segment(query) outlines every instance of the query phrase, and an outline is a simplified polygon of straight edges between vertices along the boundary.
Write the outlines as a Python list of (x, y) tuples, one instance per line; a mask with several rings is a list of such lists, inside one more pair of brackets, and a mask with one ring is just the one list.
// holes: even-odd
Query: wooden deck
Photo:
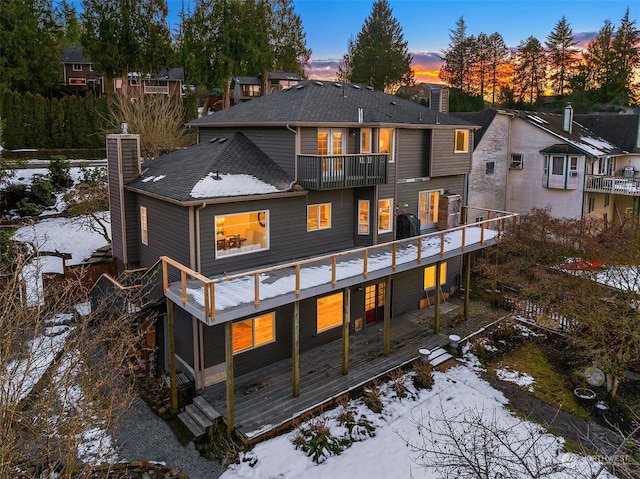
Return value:
[[(340, 398), (357, 392), (366, 384), (416, 360), (421, 348), (433, 349), (449, 345), (448, 336), (433, 333), (433, 308), (426, 308), (393, 318), (391, 322), (391, 354), (386, 358), (383, 353), (382, 323), (375, 324), (362, 331), (351, 335), (349, 346), (349, 371), (347, 375), (342, 375), (342, 341), (338, 340), (300, 354), (300, 397), (293, 398), (292, 359), (283, 360), (250, 373), (235, 378), (235, 422), (238, 432), (250, 443), (256, 443), (285, 431), (306, 415), (333, 406)], [(225, 394), (226, 382), (207, 387), (201, 395), (226, 418), (227, 412)], [(441, 314), (458, 307), (444, 302), (441, 306)]]

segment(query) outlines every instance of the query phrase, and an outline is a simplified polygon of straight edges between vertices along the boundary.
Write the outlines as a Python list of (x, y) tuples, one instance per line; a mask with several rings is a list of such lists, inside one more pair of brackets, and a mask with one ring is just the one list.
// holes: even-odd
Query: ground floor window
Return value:
[[(436, 285), (436, 280), (435, 276), (436, 270), (436, 265), (432, 265), (424, 269), (424, 289), (427, 290), (434, 289)], [(447, 265), (446, 261), (440, 264), (440, 284), (444, 284), (446, 281)]]
[(236, 353), (240, 352), (270, 343), (275, 341), (275, 313), (270, 313), (261, 316), (239, 322), (233, 324), (233, 352)]
[(331, 203), (327, 203), (323, 204), (307, 205), (307, 230), (310, 231), (322, 229), (327, 229), (331, 227)]
[(343, 293), (341, 292), (335, 294), (317, 299), (317, 332), (321, 332), (341, 325), (343, 321)]
[(269, 210), (265, 210), (227, 215), (218, 215), (214, 217), (216, 240), (215, 245), (216, 257), (229, 256), (250, 252), (259, 251), (269, 249), (269, 239), (268, 235), (269, 227)]

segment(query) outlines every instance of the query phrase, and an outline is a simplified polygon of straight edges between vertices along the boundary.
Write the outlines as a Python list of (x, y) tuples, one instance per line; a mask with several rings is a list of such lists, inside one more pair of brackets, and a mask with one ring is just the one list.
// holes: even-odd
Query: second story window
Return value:
[(378, 201), (378, 233), (387, 233), (392, 232), (392, 215), (393, 199), (384, 199)]
[(74, 72), (75, 71), (82, 71), (82, 64), (73, 64), (72, 68)]
[(360, 131), (360, 153), (367, 154), (372, 153), (372, 141), (371, 143), (372, 136), (372, 132), (371, 128), (362, 128)]
[(494, 161), (490, 161), (485, 163), (485, 174), (488, 175), (494, 175), (495, 173), (495, 163)]
[(369, 204), (370, 204), (368, 200), (358, 200), (358, 234), (363, 235), (369, 235)]
[(141, 237), (141, 241), (143, 245), (148, 245), (148, 233), (147, 212), (147, 208), (140, 205), (140, 217)]
[(459, 153), (464, 153), (468, 152), (469, 130), (455, 130), (455, 135), (454, 152)]
[(512, 154), (511, 156), (510, 169), (523, 169), (523, 155), (521, 154)]
[(387, 153), (390, 163), (394, 162), (394, 130), (389, 128), (380, 128), (379, 132), (378, 147), (378, 153)]
[(323, 204), (307, 205), (307, 230), (310, 231), (322, 229), (327, 229), (331, 227), (331, 203), (327, 203)]
[(214, 217), (215, 227), (215, 249), (216, 257), (220, 257), (231, 256), (250, 253), (269, 249), (269, 210), (260, 210), (250, 212), (226, 215), (218, 215)]
[(564, 169), (565, 157), (561, 156), (553, 156), (552, 158), (551, 173), (553, 175), (564, 175)]

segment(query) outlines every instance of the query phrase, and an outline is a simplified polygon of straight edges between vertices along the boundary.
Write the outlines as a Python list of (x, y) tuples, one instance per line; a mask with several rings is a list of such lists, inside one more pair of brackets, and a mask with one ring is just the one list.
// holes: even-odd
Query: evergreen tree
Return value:
[(29, 115), (32, 119), (33, 139), (33, 143), (36, 148), (45, 148), (50, 146), (49, 127), (50, 122), (49, 107), (49, 101), (39, 94), (34, 97), (34, 109)]
[(22, 98), (22, 105), (23, 111), (21, 128), (23, 129), (23, 136), (22, 134), (23, 143), (20, 147), (34, 148), (37, 147), (35, 137), (36, 135), (33, 114), (36, 108), (36, 102), (35, 95), (30, 92), (26, 92)]
[(578, 44), (574, 39), (572, 30), (564, 15), (547, 38), (545, 43), (547, 55), (547, 62), (550, 69), (550, 79), (552, 83), (553, 91), (555, 95), (564, 96), (568, 91), (569, 83), (571, 76), (575, 70), (577, 58), (576, 59), (577, 51), (574, 47)]
[(488, 49), (489, 57), (488, 68), (489, 78), (488, 80), (491, 93), (491, 104), (494, 106), (499, 85), (504, 82), (506, 74), (504, 66), (506, 65), (507, 61), (508, 50), (502, 36), (498, 32), (491, 34), (488, 38)]
[(294, 12), (293, 0), (270, 0), (270, 7), (268, 11), (270, 18), (270, 24), (272, 25), (270, 42), (273, 52), (273, 58), (270, 70), (277, 71), (293, 72), (304, 75), (304, 67), (309, 61), (312, 51), (306, 47), (306, 37), (300, 16)]
[(63, 0), (58, 4), (57, 12), (62, 30), (63, 34), (61, 38), (62, 44), (63, 47), (70, 46), (79, 46), (83, 43), (81, 41), (82, 33), (80, 23), (77, 13), (76, 7), (65, 0)]
[(343, 57), (344, 71), (349, 71), (350, 75), (346, 80), (356, 83), (363, 83), (380, 90), (394, 90), (401, 85), (409, 85), (413, 83), (413, 72), (410, 66), (412, 59), (400, 25), (393, 16), (388, 0), (377, 0), (373, 5), (372, 10), (356, 39), (351, 45), (352, 49)]
[(171, 56), (171, 40), (166, 18), (168, 11), (166, 0), (83, 0), (82, 24), (83, 28), (82, 41), (87, 54), (91, 59), (97, 70), (112, 78), (121, 76), (126, 80), (128, 71), (138, 71), (144, 73), (154, 73), (167, 64)]
[(49, 146), (53, 148), (62, 148), (64, 145), (64, 141), (65, 119), (63, 106), (57, 98), (53, 98), (50, 105), (51, 113), (50, 112), (51, 121), (49, 126), (50, 132), (51, 143)]
[(0, 0), (0, 87), (23, 92), (30, 91), (34, 93), (44, 92), (55, 85), (58, 81), (60, 69), (60, 30), (55, 20), (50, 0)]
[(514, 87), (521, 99), (531, 105), (535, 103), (540, 95), (544, 92), (546, 81), (546, 73), (545, 52), (539, 40), (531, 36), (519, 44), (517, 54)]
[(9, 149), (17, 149), (25, 146), (23, 139), (24, 130), (22, 125), (23, 121), (23, 113), (22, 96), (18, 93), (5, 88), (0, 105), (0, 116), (2, 120), (2, 147)]
[(471, 84), (469, 90), (470, 93), (478, 95), (483, 98), (487, 87), (487, 81), (490, 74), (489, 70), (490, 66), (491, 54), (489, 42), (489, 37), (484, 33), (480, 33), (475, 40), (473, 56), (473, 60), (471, 66)]
[(613, 43), (615, 27), (608, 19), (598, 33), (595, 39), (588, 44), (587, 49), (583, 54), (584, 64), (582, 71), (586, 90), (594, 92), (597, 90), (596, 101), (607, 103), (612, 102), (619, 92), (617, 92), (613, 80), (616, 76), (615, 72), (616, 68), (615, 55), (613, 48)]
[(338, 65), (338, 68), (336, 76), (336, 80), (340, 82), (349, 82), (351, 77), (352, 53), (354, 49), (354, 41), (353, 37), (350, 37), (348, 42), (347, 49), (347, 53), (343, 55), (341, 60)]
[(444, 64), (440, 71), (439, 77), (449, 86), (453, 88), (457, 88), (464, 92), (468, 92), (472, 68), (474, 62), (475, 48), (475, 38), (466, 34), (467, 27), (464, 21), (464, 17), (460, 17), (456, 23), (456, 30), (451, 30), (449, 35), (450, 41), (448, 48), (442, 51)]
[(640, 41), (640, 34), (635, 25), (635, 21), (629, 20), (629, 9), (627, 8), (620, 25), (616, 31), (612, 46), (614, 53), (615, 64), (614, 89), (618, 91), (622, 101), (626, 104), (634, 104), (637, 100), (636, 90), (637, 86), (634, 82), (635, 71), (640, 65), (640, 52), (638, 48)]

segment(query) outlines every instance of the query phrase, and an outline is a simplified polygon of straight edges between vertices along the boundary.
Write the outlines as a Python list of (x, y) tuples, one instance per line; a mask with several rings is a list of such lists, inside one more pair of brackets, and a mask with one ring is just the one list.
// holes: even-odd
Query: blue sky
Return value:
[[(503, 36), (508, 47), (516, 47), (523, 40), (532, 35), (543, 42), (564, 14), (578, 40), (583, 41), (591, 39), (608, 19), (617, 25), (629, 5), (631, 20), (639, 19), (640, 8), (630, 0), (407, 0), (389, 0), (394, 16), (400, 24), (414, 58), (417, 72), (425, 72), (423, 81), (437, 69), (436, 54), (448, 46), (450, 33), (459, 17), (463, 16), (468, 27), (467, 34), (474, 35), (483, 32), (487, 34), (498, 32)], [(308, 77), (333, 79), (338, 61), (346, 51), (349, 38), (357, 35), (371, 11), (373, 0), (294, 0), (295, 10), (300, 15), (306, 35), (308, 47), (312, 49), (312, 60), (308, 73)], [(167, 0), (170, 11), (169, 23), (175, 24), (183, 3), (186, 10), (190, 0)]]

